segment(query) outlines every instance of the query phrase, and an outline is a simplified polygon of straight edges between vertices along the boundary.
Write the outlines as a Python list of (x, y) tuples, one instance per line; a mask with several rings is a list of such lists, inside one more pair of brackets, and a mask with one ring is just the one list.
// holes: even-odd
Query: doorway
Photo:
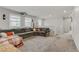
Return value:
[(71, 31), (72, 30), (71, 25), (72, 21), (72, 17), (64, 17), (63, 20), (63, 25), (64, 33), (67, 33)]

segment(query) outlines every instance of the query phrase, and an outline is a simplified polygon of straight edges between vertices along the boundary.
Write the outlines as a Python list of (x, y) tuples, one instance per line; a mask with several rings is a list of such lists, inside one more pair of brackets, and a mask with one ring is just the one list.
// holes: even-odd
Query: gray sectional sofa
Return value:
[(17, 35), (22, 36), (20, 37), (26, 38), (32, 36), (46, 36), (44, 37), (49, 36), (50, 32), (50, 29), (48, 28), (36, 28), (35, 27), (36, 31), (33, 31), (33, 28), (21, 28), (19, 29), (14, 29), (4, 30), (0, 30), (0, 34), (2, 32), (13, 32)]

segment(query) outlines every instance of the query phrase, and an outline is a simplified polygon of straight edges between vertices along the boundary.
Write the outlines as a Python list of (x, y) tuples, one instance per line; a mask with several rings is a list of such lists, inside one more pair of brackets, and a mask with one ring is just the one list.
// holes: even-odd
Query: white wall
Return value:
[(72, 36), (76, 45), (79, 51), (79, 7), (75, 7), (75, 8), (72, 14), (73, 19), (72, 26)]
[(52, 30), (50, 31), (55, 31), (56, 34), (62, 34), (63, 32), (63, 17), (49, 17), (51, 18), (47, 18), (45, 21), (45, 27), (48, 27)]
[(6, 14), (6, 17), (9, 16), (8, 13), (8, 11), (3, 10), (5, 9), (0, 8), (0, 29), (8, 29), (9, 28), (8, 24), (9, 26), (8, 20), (10, 19), (6, 18), (6, 20), (3, 20), (2, 15), (5, 14)]

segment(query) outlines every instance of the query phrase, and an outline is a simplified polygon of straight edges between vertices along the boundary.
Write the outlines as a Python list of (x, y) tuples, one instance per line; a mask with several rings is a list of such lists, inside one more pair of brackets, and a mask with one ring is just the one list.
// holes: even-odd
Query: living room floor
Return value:
[(62, 35), (60, 36), (53, 36), (45, 37), (39, 36), (35, 36), (28, 38), (24, 39), (24, 46), (20, 48), (19, 47), (20, 51), (25, 52), (77, 52), (78, 51), (72, 38), (70, 38), (66, 37)]

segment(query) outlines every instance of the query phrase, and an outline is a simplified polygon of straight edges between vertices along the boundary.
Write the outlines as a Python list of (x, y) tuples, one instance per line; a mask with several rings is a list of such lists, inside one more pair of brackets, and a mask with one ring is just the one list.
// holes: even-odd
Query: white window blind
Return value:
[(27, 27), (31, 27), (32, 25), (32, 19), (30, 18), (25, 17), (25, 26)]
[(20, 27), (20, 23), (21, 25), (20, 21), (21, 22), (20, 16), (14, 15), (10, 15), (10, 26), (13, 27)]

